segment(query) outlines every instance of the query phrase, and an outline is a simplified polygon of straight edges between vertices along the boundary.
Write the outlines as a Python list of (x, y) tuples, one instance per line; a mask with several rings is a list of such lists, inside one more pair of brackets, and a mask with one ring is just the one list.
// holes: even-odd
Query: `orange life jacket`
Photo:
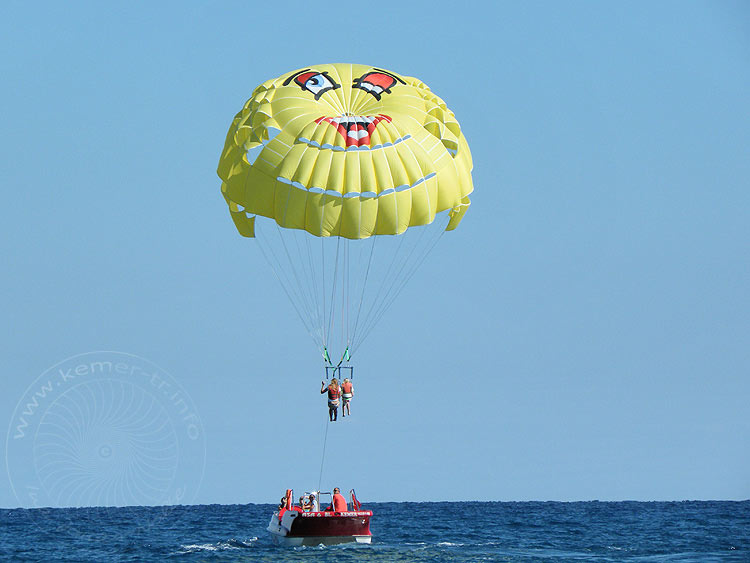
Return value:
[(344, 382), (341, 387), (343, 393), (350, 394), (352, 393), (352, 383), (350, 382)]
[(340, 393), (338, 388), (334, 388), (333, 386), (329, 386), (328, 389), (328, 399), (332, 401), (335, 400), (339, 399)]

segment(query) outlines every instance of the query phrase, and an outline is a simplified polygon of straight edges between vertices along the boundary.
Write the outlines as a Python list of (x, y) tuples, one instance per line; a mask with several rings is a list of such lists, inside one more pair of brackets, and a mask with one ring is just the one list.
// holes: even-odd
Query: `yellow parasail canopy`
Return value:
[(241, 235), (253, 238), (255, 215), (273, 218), (280, 227), (306, 231), (318, 237), (337, 236), (352, 239), (401, 234), (410, 227), (431, 224), (439, 212), (448, 211), (450, 216), (446, 230), (454, 230), (467, 210), (472, 189), (472, 156), (457, 120), (444, 102), (419, 80), (367, 65), (337, 63), (318, 65), (291, 72), (259, 85), (232, 122), (218, 166), (222, 192), (236, 226)]

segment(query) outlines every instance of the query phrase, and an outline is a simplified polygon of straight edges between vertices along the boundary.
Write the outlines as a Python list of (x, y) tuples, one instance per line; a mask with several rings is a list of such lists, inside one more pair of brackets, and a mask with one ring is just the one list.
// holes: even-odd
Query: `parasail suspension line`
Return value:
[[(330, 337), (332, 329), (335, 309), (335, 301), (336, 289), (338, 278), (339, 254), (340, 248), (341, 236), (337, 237), (336, 250), (334, 265), (333, 280), (331, 292), (330, 306), (327, 337)], [(323, 270), (325, 270), (324, 266)]]
[(328, 428), (330, 424), (330, 420), (327, 420), (325, 427), (325, 431), (323, 449), (320, 468), (319, 477), (318, 491), (320, 491), (322, 480), (322, 476), (324, 464), (326, 446), (327, 440)]
[[(369, 332), (369, 327), (370, 321), (373, 317), (373, 311), (383, 295), (389, 276), (384, 275), (381, 281), (379, 288), (375, 294), (376, 296), (372, 302), (363, 320), (363, 332)], [(405, 237), (400, 237), (398, 243), (397, 249), (392, 257), (386, 272), (391, 272), (393, 269), (397, 259), (400, 255), (400, 251), (405, 241)], [(360, 341), (365, 340), (362, 337)], [(353, 337), (353, 341), (356, 342)]]
[(275, 276), (292, 305), (307, 331), (313, 338), (315, 341), (314, 332), (309, 325), (307, 320), (300, 310), (296, 302), (292, 297), (293, 292), (291, 281), (287, 279), (283, 274), (283, 269), (280, 264), (277, 268), (269, 256), (274, 256), (270, 251), (267, 253), (263, 242), (260, 241), (263, 239), (258, 238), (258, 247), (267, 263), (271, 268)]
[[(391, 294), (389, 298), (383, 300), (381, 309), (373, 321), (368, 327), (362, 336), (360, 343), (366, 338), (383, 315), (396, 299), (402, 290), (424, 261), (425, 261), (432, 250), (445, 233), (445, 229), (441, 229), (433, 240), (428, 240), (426, 246), (427, 250), (423, 254), (421, 258), (412, 265), (410, 270), (406, 272), (402, 280), (395, 291), (388, 290)], [(399, 272), (398, 277), (403, 269), (403, 265)]]
[(322, 333), (322, 339), (324, 347), (327, 346), (327, 338), (325, 322), (326, 316), (326, 293), (325, 270), (326, 272), (325, 263), (325, 252), (324, 237), (320, 237), (321, 243), (321, 264), (323, 265), (321, 269), (322, 285), (321, 283), (322, 291)]
[(353, 327), (351, 340), (352, 344), (356, 341), (357, 331), (364, 301), (365, 291), (369, 277), (375, 248), (375, 243), (378, 237), (370, 237), (373, 239), (371, 246), (363, 283), (362, 283), (360, 299), (359, 300), (359, 304)]

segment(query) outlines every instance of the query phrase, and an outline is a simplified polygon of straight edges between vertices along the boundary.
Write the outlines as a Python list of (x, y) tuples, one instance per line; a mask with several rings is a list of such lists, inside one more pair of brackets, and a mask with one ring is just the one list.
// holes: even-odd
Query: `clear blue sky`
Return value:
[[(319, 355), (252, 242), (237, 235), (220, 194), (216, 165), (230, 121), (258, 83), (294, 68), (324, 62), (363, 62), (421, 78), (453, 108), (471, 146), (475, 166), (473, 203), (459, 230), (447, 234), (358, 353), (354, 418), (330, 428), (324, 486), (356, 487), (365, 500), (750, 499), (750, 493), (750, 3), (708, 2), (434, 3), (297, 3), (281, 9), (270, 2), (174, 3), (4, 3), (0, 11), (0, 184), (2, 191), (0, 303), (0, 418), (6, 426), (28, 386), (49, 367), (72, 355), (97, 350), (119, 350), (149, 359), (168, 371), (194, 401), (205, 432), (205, 475), (188, 500), (197, 503), (273, 502), (288, 485), (300, 489), (317, 484), (325, 416)], [(6, 475), (1, 476), (0, 506), (18, 506)], [(196, 465), (188, 479), (197, 484), (202, 469)]]

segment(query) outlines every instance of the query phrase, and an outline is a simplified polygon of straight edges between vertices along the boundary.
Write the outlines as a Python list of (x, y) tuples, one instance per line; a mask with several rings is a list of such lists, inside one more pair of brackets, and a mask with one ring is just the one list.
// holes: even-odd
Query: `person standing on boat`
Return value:
[(339, 404), (339, 399), (341, 392), (337, 379), (333, 378), (329, 386), (326, 388), (325, 384), (322, 380), (321, 394), (328, 393), (329, 420), (332, 421), (337, 421), (337, 412)]
[(347, 512), (347, 504), (345, 498), (340, 493), (340, 488), (336, 487), (333, 492), (332, 504), (334, 512)]
[(348, 413), (350, 416), (350, 402), (353, 397), (354, 391), (352, 382), (347, 378), (345, 378), (341, 386), (342, 396), (342, 417), (345, 417)]

